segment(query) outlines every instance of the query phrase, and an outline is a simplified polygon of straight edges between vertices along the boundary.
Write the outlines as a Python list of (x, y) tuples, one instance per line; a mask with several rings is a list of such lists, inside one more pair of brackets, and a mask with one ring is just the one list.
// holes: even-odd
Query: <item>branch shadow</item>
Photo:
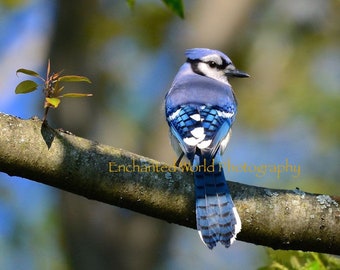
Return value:
[(45, 142), (47, 146), (49, 150), (54, 140), (56, 133), (55, 135), (55, 130), (48, 125), (46, 121), (44, 121), (41, 126), (41, 127), (40, 131), (44, 141), (46, 141)]

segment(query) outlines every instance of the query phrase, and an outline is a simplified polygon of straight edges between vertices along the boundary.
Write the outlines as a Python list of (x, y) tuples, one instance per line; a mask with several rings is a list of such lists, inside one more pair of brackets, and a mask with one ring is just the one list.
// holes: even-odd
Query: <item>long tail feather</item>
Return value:
[(209, 171), (205, 170), (195, 172), (194, 175), (196, 198), (196, 215), (197, 229), (202, 240), (206, 244), (208, 248), (212, 249), (219, 242), (228, 248), (236, 238), (237, 233), (241, 231), (241, 222), (238, 214), (231, 197), (224, 175), (222, 166), (218, 165), (214, 165), (214, 170)]

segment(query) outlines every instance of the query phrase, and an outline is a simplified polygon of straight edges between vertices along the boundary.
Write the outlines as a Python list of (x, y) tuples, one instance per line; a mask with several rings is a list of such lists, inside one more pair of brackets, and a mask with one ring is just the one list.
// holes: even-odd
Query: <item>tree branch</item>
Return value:
[[(185, 172), (163, 163), (119, 149), (93, 142), (44, 125), (39, 119), (22, 120), (13, 116), (0, 113), (0, 170), (12, 176), (19, 176), (83, 196), (95, 200), (125, 208), (154, 217), (195, 229), (195, 213), (194, 190), (191, 172)], [(232, 182), (228, 182), (235, 203), (242, 221), (242, 230), (238, 236), (238, 240), (271, 247), (275, 249), (295, 249), (328, 253), (340, 255), (340, 197), (306, 193), (299, 190), (294, 191), (269, 189)]]

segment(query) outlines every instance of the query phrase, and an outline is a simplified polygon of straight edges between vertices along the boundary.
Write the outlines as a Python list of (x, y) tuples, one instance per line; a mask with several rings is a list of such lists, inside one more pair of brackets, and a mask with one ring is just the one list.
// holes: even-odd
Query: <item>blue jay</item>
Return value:
[(241, 228), (241, 222), (237, 211), (232, 200), (226, 181), (221, 163), (221, 157), (227, 145), (231, 135), (231, 127), (234, 121), (237, 110), (237, 102), (231, 86), (228, 79), (232, 77), (238, 77), (242, 78), (249, 77), (247, 73), (237, 70), (229, 58), (220, 51), (203, 48), (187, 49), (185, 54), (187, 59), (178, 72), (170, 89), (165, 98), (165, 109), (166, 119), (170, 128), (171, 142), (175, 150), (180, 155), (175, 165), (178, 166), (183, 156), (187, 157), (191, 164), (194, 175), (196, 206), (196, 217), (197, 229), (202, 240), (210, 250), (220, 241), (226, 248), (232, 244)]

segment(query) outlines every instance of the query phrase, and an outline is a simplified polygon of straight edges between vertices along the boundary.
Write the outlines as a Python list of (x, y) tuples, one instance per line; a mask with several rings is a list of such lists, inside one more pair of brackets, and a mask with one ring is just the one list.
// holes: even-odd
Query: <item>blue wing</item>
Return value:
[(223, 108), (216, 106), (211, 106), (200, 104), (187, 104), (185, 105), (179, 106), (170, 111), (166, 111), (167, 120), (172, 133), (177, 140), (184, 152), (190, 161), (193, 161), (194, 156), (197, 152), (202, 157), (210, 160), (214, 158), (224, 139), (227, 137), (235, 118), (236, 107), (231, 105), (227, 107)]

